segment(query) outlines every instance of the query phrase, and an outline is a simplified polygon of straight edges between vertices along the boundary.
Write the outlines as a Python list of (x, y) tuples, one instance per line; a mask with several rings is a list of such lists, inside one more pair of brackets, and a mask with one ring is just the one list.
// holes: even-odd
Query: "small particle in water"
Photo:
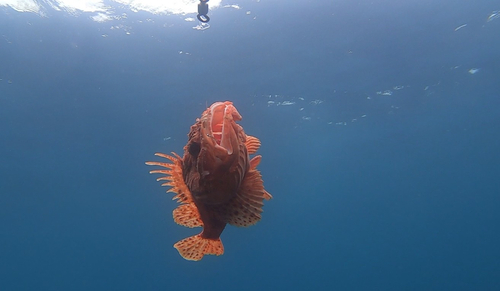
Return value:
[(467, 71), (471, 74), (475, 74), (479, 72), (481, 70), (478, 68), (471, 68), (471, 69)]
[(462, 24), (464, 25), (461, 25), (455, 28), (454, 31), (458, 31), (458, 30), (467, 26), (467, 24)]

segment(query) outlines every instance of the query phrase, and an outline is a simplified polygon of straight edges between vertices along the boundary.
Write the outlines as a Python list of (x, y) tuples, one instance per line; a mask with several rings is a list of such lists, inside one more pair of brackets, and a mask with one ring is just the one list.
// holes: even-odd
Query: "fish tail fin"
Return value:
[(219, 237), (217, 240), (200, 237), (202, 236), (200, 234), (183, 239), (175, 244), (173, 245), (179, 252), (182, 257), (187, 260), (198, 261), (202, 259), (204, 255), (223, 255), (224, 251), (223, 245)]

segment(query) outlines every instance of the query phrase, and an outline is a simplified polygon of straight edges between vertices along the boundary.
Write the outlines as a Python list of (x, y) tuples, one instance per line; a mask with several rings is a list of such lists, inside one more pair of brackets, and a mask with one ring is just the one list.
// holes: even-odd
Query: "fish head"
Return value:
[(197, 159), (197, 170), (199, 177), (199, 189), (198, 193), (193, 193), (199, 200), (209, 204), (218, 204), (226, 202), (234, 196), (245, 174), (249, 167), (249, 159), (247, 149), (245, 145), (246, 137), (242, 127), (235, 122), (242, 120), (241, 115), (230, 101), (213, 103), (203, 114), (199, 121), (199, 131), (200, 149)]

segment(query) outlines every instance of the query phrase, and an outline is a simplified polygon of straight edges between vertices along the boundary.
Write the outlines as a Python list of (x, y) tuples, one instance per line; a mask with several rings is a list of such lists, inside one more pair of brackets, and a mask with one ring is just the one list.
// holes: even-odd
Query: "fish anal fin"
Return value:
[(249, 154), (255, 154), (260, 147), (261, 143), (259, 139), (255, 137), (247, 135), (245, 144), (247, 148)]
[(184, 259), (194, 261), (198, 261), (202, 259), (204, 255), (221, 255), (225, 252), (220, 238), (216, 239), (217, 240), (203, 238), (200, 233), (199, 235), (192, 236), (182, 240), (174, 244), (174, 248), (176, 248)]
[(185, 226), (190, 228), (203, 226), (203, 223), (201, 219), (197, 208), (193, 202), (188, 204), (183, 204), (177, 207), (173, 212), (173, 218), (176, 223), (180, 225)]
[(250, 226), (257, 223), (261, 218), (263, 203), (264, 199), (268, 200), (272, 197), (264, 188), (261, 174), (255, 169), (251, 167), (247, 173), (237, 193), (237, 195), (226, 204), (218, 208), (219, 214), (224, 221), (232, 225), (243, 227)]

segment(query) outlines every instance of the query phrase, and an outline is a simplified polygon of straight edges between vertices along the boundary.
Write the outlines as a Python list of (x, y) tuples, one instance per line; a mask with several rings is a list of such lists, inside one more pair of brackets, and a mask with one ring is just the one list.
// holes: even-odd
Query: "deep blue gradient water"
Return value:
[[(500, 290), (500, 18), (487, 21), (489, 15), (500, 8), (498, 1), (246, 1), (240, 1), (241, 10), (220, 8), (211, 12), (210, 29), (199, 31), (183, 16), (128, 12), (128, 18), (102, 23), (93, 22), (86, 13), (75, 15), (53, 11), (46, 18), (0, 6), (0, 239), (0, 290), (449, 290)], [(209, 104), (231, 99), (242, 115), (244, 131), (261, 139), (261, 169), (266, 189), (275, 197), (264, 206), (263, 220), (249, 228), (227, 227), (221, 237), (226, 251), (222, 257), (206, 256), (200, 262), (185, 261), (171, 245), (200, 231), (175, 225), (170, 213), (177, 205), (144, 164), (157, 152), (182, 152), (190, 126)]]

